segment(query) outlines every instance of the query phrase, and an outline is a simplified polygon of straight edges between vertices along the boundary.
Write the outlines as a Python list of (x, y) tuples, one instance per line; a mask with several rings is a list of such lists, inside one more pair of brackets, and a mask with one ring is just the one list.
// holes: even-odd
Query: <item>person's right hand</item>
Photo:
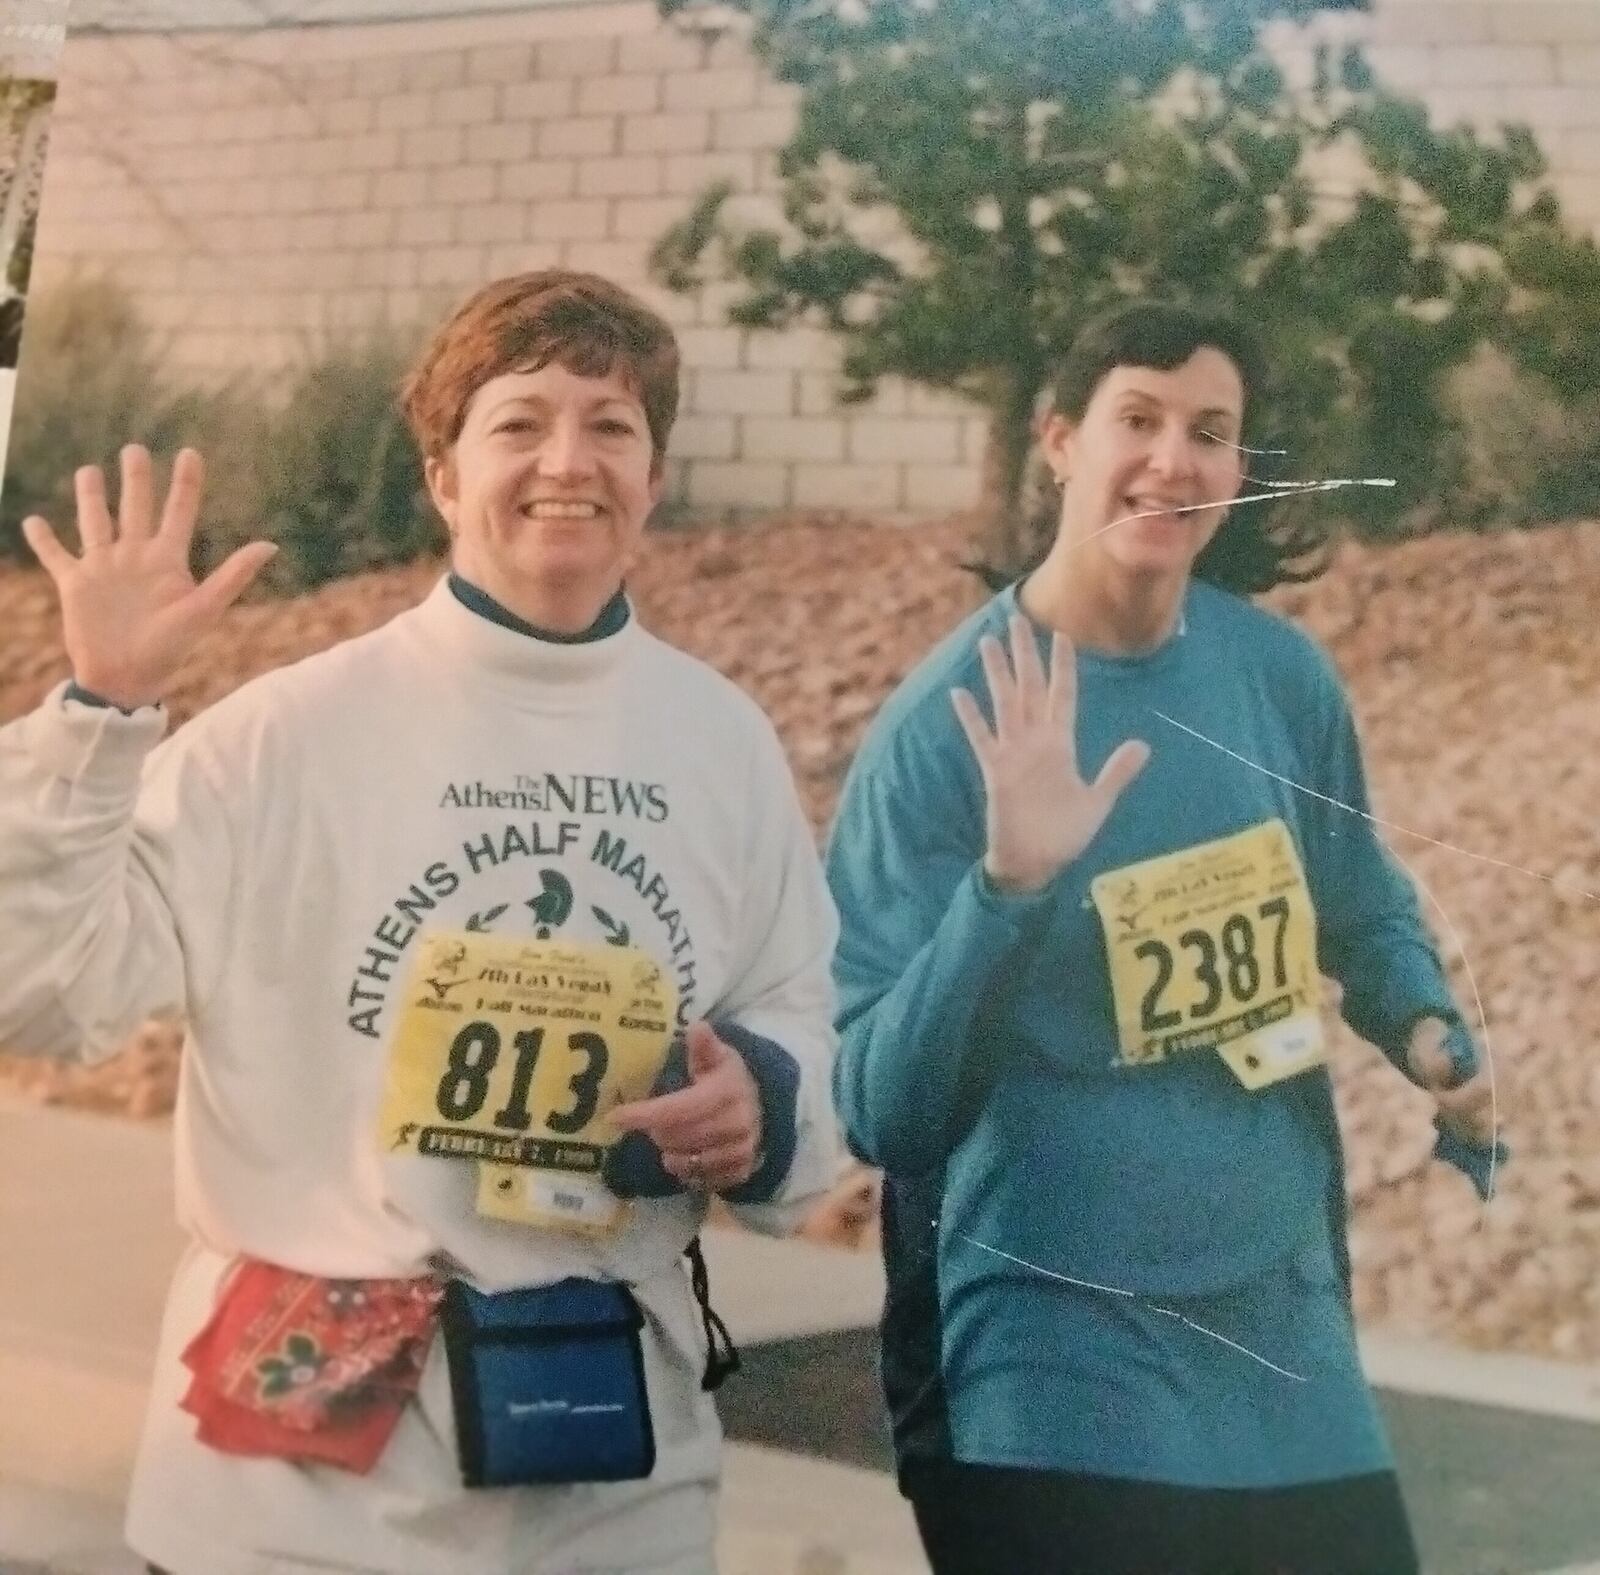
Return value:
[(78, 468), (74, 480), (82, 556), (68, 552), (44, 518), (30, 515), (21, 525), (26, 541), (56, 586), (62, 612), (64, 642), (76, 683), (97, 697), (129, 710), (161, 701), (202, 635), (211, 629), (277, 551), (275, 544), (258, 540), (238, 549), (200, 584), (189, 570), (189, 553), (203, 486), (204, 464), (195, 449), (183, 449), (177, 456), (159, 524), (155, 521), (151, 456), (145, 448), (131, 444), (121, 451), (121, 486), (117, 521), (110, 517), (103, 474), (97, 465)]
[(1058, 632), (1053, 637), (1050, 671), (1047, 681), (1031, 624), (1018, 614), (1011, 621), (1011, 662), (995, 637), (986, 635), (978, 647), (993, 707), (994, 729), (986, 723), (973, 696), (963, 688), (951, 691), (952, 704), (978, 762), (985, 788), (987, 839), (984, 867), (990, 879), (1004, 890), (1023, 892), (1041, 889), (1089, 846), (1121, 794), (1150, 758), (1149, 746), (1141, 741), (1125, 741), (1110, 756), (1091, 785), (1080, 776), (1076, 748), (1076, 661), (1071, 642)]
[(1407, 1044), (1406, 1065), (1414, 1082), (1431, 1094), (1436, 1101), (1438, 1122), (1462, 1143), (1480, 1149), (1490, 1148), (1498, 1137), (1499, 1098), (1486, 1062), (1465, 1073), (1458, 1070), (1448, 1047), (1449, 1027), (1440, 1017), (1430, 1016), (1422, 1018), (1414, 1027)]

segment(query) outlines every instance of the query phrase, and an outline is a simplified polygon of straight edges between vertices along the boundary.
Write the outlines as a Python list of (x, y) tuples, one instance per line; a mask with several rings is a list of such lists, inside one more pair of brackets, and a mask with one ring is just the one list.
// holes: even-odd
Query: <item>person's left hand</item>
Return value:
[(1421, 1019), (1412, 1030), (1406, 1058), (1413, 1079), (1436, 1099), (1440, 1124), (1461, 1140), (1477, 1148), (1488, 1148), (1495, 1138), (1493, 1126), (1493, 1100), (1488, 1073), (1482, 1066), (1465, 1080), (1458, 1082), (1454, 1064), (1446, 1044), (1449, 1028), (1443, 1020), (1432, 1016)]
[(689, 1087), (620, 1105), (610, 1113), (610, 1120), (619, 1130), (643, 1132), (660, 1150), (664, 1169), (681, 1182), (716, 1192), (748, 1181), (759, 1166), (763, 1119), (756, 1082), (740, 1053), (722, 1040), (703, 1019), (691, 1025), (686, 1033)]

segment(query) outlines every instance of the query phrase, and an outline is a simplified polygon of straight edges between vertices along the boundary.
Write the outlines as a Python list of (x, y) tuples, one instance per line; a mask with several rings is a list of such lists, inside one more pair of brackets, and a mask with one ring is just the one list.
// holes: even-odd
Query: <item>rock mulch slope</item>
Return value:
[[(1600, 585), (1600, 524), (1485, 537), (1441, 536), (1388, 549), (1347, 548), (1324, 579), (1271, 598), (1328, 644), (1352, 686), (1380, 813), (1401, 825), (1390, 842), (1418, 878), (1466, 1009), (1483, 1012), (1504, 1085), (1515, 1160), (1487, 1211), (1455, 1173), (1428, 1164), (1430, 1105), (1369, 1049), (1345, 1034), (1337, 1049), (1337, 1085), (1349, 1150), (1358, 1311), (1366, 1321), (1488, 1348), (1600, 1359), (1600, 901), (1581, 894), (1600, 892), (1600, 648), (1591, 631)], [(862, 730), (893, 683), (981, 596), (958, 566), (964, 539), (957, 523), (903, 530), (850, 521), (793, 520), (759, 528), (686, 531), (659, 536), (633, 587), (647, 623), (744, 685), (774, 717), (794, 765), (808, 813), (821, 830)], [(343, 582), (296, 601), (241, 606), (189, 664), (171, 707), (181, 721), (251, 676), (376, 625), (419, 598), (439, 571), (429, 564)], [(31, 1095), (144, 1118), (170, 1109), (177, 1061), (175, 1031), (153, 1023), (113, 1063), (86, 1073), (0, 1055), (0, 1081)], [(0, 721), (31, 707), (65, 671), (48, 584), (33, 573), (0, 570)], [(812, 1221), (813, 1235), (870, 1243), (870, 1178), (862, 1178)]]

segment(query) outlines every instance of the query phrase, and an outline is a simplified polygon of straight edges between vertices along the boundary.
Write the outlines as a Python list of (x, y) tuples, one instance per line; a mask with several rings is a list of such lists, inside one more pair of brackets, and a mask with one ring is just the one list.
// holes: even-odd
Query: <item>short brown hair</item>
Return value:
[(470, 400), (482, 385), (507, 372), (534, 371), (553, 363), (579, 376), (599, 377), (618, 372), (632, 385), (645, 411), (657, 468), (661, 464), (679, 403), (679, 349), (671, 325), (625, 290), (597, 274), (549, 268), (500, 279), (478, 290), (436, 331), (405, 380), (400, 397), (405, 417), (425, 459), (441, 459), (459, 437)]

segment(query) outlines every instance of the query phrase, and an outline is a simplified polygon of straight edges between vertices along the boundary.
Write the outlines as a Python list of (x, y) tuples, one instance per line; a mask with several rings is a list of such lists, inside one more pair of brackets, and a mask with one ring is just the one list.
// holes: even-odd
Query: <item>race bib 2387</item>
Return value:
[(1132, 1066), (1159, 1063), (1172, 1054), (1216, 1051), (1246, 1087), (1261, 1088), (1319, 1065), (1326, 1056), (1317, 955), (1316, 918), (1298, 852), (1283, 820), (1275, 819), (1240, 833), (1105, 873), (1091, 883), (1090, 894), (1105, 934), (1121, 1059)]

